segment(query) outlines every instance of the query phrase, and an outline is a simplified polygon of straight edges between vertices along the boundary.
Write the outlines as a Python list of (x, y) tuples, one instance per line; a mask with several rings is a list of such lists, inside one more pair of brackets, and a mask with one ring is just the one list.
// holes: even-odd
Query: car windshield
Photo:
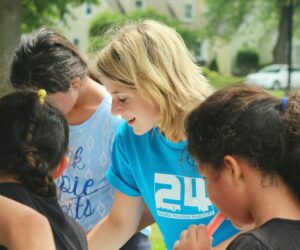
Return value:
[(300, 67), (292, 67), (292, 72), (300, 72)]
[(259, 72), (268, 72), (275, 73), (279, 72), (282, 67), (283, 66), (277, 65), (271, 65), (273, 66), (268, 66), (260, 70)]

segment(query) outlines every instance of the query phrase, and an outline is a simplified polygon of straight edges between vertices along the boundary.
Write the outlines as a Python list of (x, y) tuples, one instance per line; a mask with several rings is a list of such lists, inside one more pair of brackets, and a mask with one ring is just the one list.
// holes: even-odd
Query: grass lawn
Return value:
[(267, 91), (270, 92), (273, 96), (278, 97), (283, 97), (285, 94), (286, 93), (282, 90), (271, 90)]
[[(203, 74), (207, 77), (210, 84), (216, 88), (214, 89), (220, 89), (227, 86), (231, 85), (242, 84), (244, 83), (244, 78), (231, 75), (222, 75), (214, 71), (209, 70), (209, 69), (204, 67), (203, 69), (202, 67)], [(276, 97), (283, 97), (285, 94), (285, 90), (268, 90), (270, 93)], [(292, 89), (291, 92), (292, 93), (295, 91), (300, 91), (300, 89)]]
[(151, 226), (151, 233), (150, 238), (152, 249), (153, 250), (165, 250), (166, 248), (162, 239), (162, 236), (158, 228), (156, 223)]

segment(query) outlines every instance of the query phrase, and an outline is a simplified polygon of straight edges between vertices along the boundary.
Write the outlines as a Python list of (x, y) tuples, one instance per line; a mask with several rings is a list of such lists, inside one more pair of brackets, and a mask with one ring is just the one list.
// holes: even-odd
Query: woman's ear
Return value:
[(62, 160), (59, 163), (53, 172), (53, 179), (56, 179), (62, 175), (62, 174), (69, 164), (69, 158), (68, 156), (64, 156)]
[(224, 160), (224, 167), (229, 171), (229, 175), (231, 176), (233, 183), (237, 185), (241, 181), (243, 180), (243, 175), (242, 170), (240, 164), (240, 162), (234, 157), (230, 155), (225, 155)]
[(81, 81), (80, 77), (78, 77), (74, 78), (71, 82), (71, 86), (72, 85), (74, 89), (80, 89), (81, 87)]

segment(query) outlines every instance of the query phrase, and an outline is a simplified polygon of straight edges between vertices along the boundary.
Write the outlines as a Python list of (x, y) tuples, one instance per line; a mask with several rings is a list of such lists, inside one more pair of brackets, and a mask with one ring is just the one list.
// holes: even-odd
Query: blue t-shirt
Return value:
[[(158, 128), (153, 129), (141, 136), (135, 135), (131, 127), (124, 123), (119, 129), (114, 142), (112, 154), (112, 164), (107, 174), (107, 178), (113, 186), (121, 192), (129, 196), (142, 196), (145, 202), (149, 208), (159, 227), (164, 239), (166, 245), (168, 249), (172, 249), (175, 241), (179, 239), (181, 232), (193, 224), (207, 224), (218, 211), (209, 199), (206, 192), (205, 181), (198, 173), (195, 163), (188, 154), (186, 147), (186, 141), (177, 143), (170, 142), (160, 133)], [(229, 221), (225, 221), (213, 236), (214, 239), (213, 246), (221, 242), (237, 232)]]

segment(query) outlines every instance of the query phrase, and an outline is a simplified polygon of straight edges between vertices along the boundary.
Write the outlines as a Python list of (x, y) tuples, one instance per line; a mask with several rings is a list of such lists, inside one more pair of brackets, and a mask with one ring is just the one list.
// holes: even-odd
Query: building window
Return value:
[(87, 4), (86, 7), (85, 14), (88, 16), (92, 14), (92, 6), (89, 4)]
[(201, 51), (202, 44), (200, 41), (199, 43), (195, 50), (195, 57), (197, 60), (198, 61), (202, 56), (202, 49)]
[(185, 7), (185, 19), (188, 20), (192, 20), (193, 18), (193, 10), (194, 12), (193, 7), (193, 5), (191, 4), (186, 4)]
[(144, 1), (142, 0), (136, 0), (135, 3), (136, 8), (139, 9), (143, 9), (144, 5)]
[(74, 38), (73, 40), (73, 44), (77, 47), (79, 46), (79, 39), (78, 38)]

